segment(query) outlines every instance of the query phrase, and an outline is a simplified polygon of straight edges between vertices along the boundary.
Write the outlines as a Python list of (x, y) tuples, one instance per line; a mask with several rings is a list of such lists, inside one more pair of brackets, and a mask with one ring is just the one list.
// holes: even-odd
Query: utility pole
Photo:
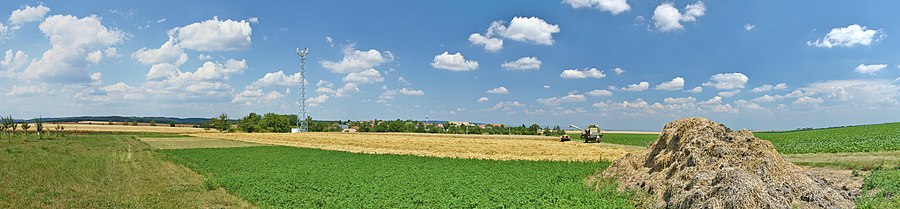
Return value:
[(297, 132), (308, 132), (308, 122), (306, 121), (307, 117), (305, 93), (307, 80), (305, 74), (306, 70), (305, 66), (307, 57), (309, 52), (309, 48), (303, 48), (302, 50), (298, 48), (296, 51), (297, 55), (300, 57), (301, 63), (301, 72), (300, 70), (302, 80), (301, 81), (300, 94), (300, 98), (298, 104), (300, 107), (300, 111), (297, 123)]

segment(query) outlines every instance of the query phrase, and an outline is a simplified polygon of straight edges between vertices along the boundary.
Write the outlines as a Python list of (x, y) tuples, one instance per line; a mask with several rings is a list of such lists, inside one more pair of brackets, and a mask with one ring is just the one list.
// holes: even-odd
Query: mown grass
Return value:
[[(64, 136), (51, 136), (49, 140), (38, 140), (34, 134), (30, 134), (28, 142), (24, 140), (24, 135), (20, 133), (9, 143), (4, 139), (0, 143), (0, 208), (208, 208), (231, 207), (253, 207), (247, 203), (221, 189), (208, 191), (203, 185), (202, 176), (184, 167), (165, 160), (163, 155), (153, 151), (150, 147), (134, 138), (134, 134), (68, 134)], [(137, 134), (144, 136), (158, 136), (161, 134)]]
[(614, 184), (601, 185), (596, 191), (587, 185), (587, 177), (609, 166), (609, 162), (575, 162), (501, 161), (424, 157), (401, 155), (389, 155), (361, 154), (292, 147), (269, 146), (236, 148), (163, 150), (174, 161), (185, 164), (192, 169), (207, 176), (210, 188), (220, 186), (252, 203), (265, 208), (501, 208), (505, 207), (526, 208), (626, 208), (634, 206), (629, 200), (631, 194), (617, 192)]
[[(657, 140), (659, 134), (636, 134), (614, 133), (606, 133), (601, 140), (601, 142), (608, 143), (626, 145), (643, 147), (647, 147), (651, 143)], [(580, 134), (568, 134), (573, 141), (584, 141), (580, 138)]]
[(853, 152), (864, 152), (883, 151), (900, 150), (900, 123), (887, 123), (882, 124), (858, 126), (809, 130), (780, 132), (757, 132), (753, 134), (759, 138), (771, 141), (779, 152), (787, 154), (808, 153), (830, 153)]
[(900, 208), (900, 167), (888, 170), (883, 170), (877, 169), (872, 171), (864, 180), (861, 196), (857, 201), (857, 208)]

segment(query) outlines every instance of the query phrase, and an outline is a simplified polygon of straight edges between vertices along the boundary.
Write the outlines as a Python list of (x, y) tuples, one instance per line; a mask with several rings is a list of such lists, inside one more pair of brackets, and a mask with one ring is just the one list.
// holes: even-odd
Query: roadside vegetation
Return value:
[(425, 157), (383, 154), (361, 154), (313, 149), (273, 146), (218, 149), (197, 149), (161, 150), (173, 160), (183, 164), (204, 175), (209, 188), (222, 187), (256, 205), (266, 208), (463, 208), (487, 207), (494, 208), (512, 207), (535, 208), (631, 208), (630, 194), (616, 192), (614, 183), (603, 185), (595, 190), (588, 186), (586, 177), (609, 166), (608, 162), (499, 161)]

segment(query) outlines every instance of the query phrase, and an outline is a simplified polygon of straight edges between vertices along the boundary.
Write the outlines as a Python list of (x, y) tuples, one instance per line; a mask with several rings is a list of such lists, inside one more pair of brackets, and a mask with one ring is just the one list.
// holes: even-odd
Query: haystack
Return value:
[(614, 177), (620, 181), (620, 189), (636, 189), (648, 192), (651, 199), (647, 207), (664, 208), (853, 208), (854, 204), (849, 191), (832, 186), (828, 182), (785, 160), (779, 155), (770, 142), (756, 138), (748, 130), (732, 131), (723, 125), (701, 118), (686, 118), (667, 123), (657, 141), (651, 144), (648, 149), (638, 154), (629, 154), (619, 159), (601, 175), (605, 177)]

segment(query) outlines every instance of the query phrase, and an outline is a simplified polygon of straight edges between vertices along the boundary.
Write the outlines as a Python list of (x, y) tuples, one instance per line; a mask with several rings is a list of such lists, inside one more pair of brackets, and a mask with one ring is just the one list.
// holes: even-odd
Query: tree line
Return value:
[[(347, 128), (352, 128), (359, 132), (391, 132), (424, 133), (471, 134), (518, 135), (538, 135), (557, 136), (564, 135), (565, 131), (558, 126), (552, 127), (542, 127), (538, 124), (515, 126), (490, 126), (468, 125), (447, 122), (441, 123), (429, 123), (421, 121), (395, 119), (397, 120), (345, 121), (316, 121), (307, 116), (306, 120), (309, 132), (337, 132), (342, 131), (342, 125)], [(285, 114), (267, 113), (263, 115), (251, 113), (236, 120), (231, 120), (225, 112), (216, 117), (211, 118), (200, 126), (207, 129), (214, 129), (224, 132), (235, 132), (258, 133), (262, 132), (277, 133), (287, 133), (297, 126), (298, 116), (294, 114)]]

